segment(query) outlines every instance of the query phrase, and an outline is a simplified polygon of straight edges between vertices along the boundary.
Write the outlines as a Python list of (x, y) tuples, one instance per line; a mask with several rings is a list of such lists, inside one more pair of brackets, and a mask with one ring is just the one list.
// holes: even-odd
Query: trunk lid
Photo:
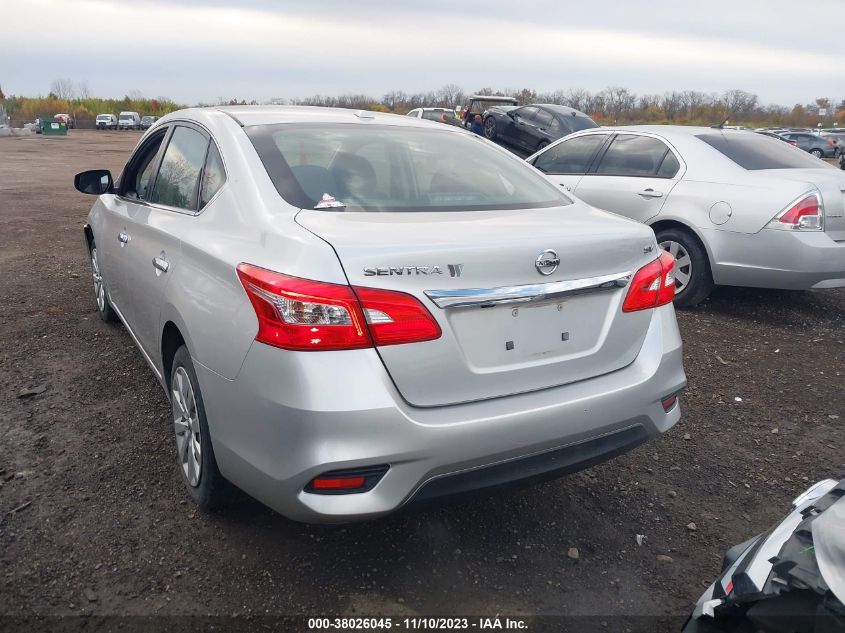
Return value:
[[(415, 406), (437, 406), (485, 399), (556, 386), (615, 371), (631, 363), (637, 356), (649, 326), (652, 310), (624, 314), (621, 310), (627, 280), (613, 281), (633, 272), (659, 255), (652, 230), (640, 224), (578, 203), (569, 206), (536, 210), (500, 211), (376, 213), (303, 210), (296, 217), (298, 223), (333, 245), (351, 285), (395, 290), (415, 295), (429, 310), (442, 328), (442, 336), (434, 341), (378, 347), (378, 353), (404, 400)], [(555, 251), (561, 263), (552, 274), (542, 275), (534, 263), (547, 248)], [(562, 296), (547, 296), (549, 291), (569, 290), (601, 282), (613, 287)], [(489, 297), (505, 298), (505, 304), (488, 301)]]
[(845, 241), (845, 171), (833, 168), (819, 167), (821, 168), (799, 169), (763, 170), (755, 173), (769, 176), (776, 179), (805, 183), (807, 192), (816, 189), (821, 193), (825, 215), (825, 231), (834, 241)]

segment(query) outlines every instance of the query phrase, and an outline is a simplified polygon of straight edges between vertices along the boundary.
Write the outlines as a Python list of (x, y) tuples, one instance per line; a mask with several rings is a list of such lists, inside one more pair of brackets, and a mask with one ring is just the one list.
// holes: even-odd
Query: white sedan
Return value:
[(777, 140), (750, 132), (706, 127), (664, 126), (636, 126), (592, 129), (567, 136), (526, 159), (557, 185), (592, 205), (646, 223), (654, 229), (660, 246), (676, 257), (676, 306), (694, 305), (706, 298), (715, 285), (725, 285), (790, 289), (845, 287), (845, 174), (829, 164)]

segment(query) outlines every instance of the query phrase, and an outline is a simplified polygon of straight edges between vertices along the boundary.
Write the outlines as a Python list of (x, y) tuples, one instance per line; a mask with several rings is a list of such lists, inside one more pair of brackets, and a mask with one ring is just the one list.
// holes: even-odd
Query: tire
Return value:
[(813, 149), (809, 152), (817, 158), (823, 158), (823, 154), (822, 150), (818, 149)]
[(540, 151), (549, 145), (549, 142), (545, 140), (541, 140), (543, 141), (540, 141), (536, 148), (536, 151)]
[(491, 141), (497, 139), (497, 124), (495, 118), (489, 115), (483, 122), (484, 128), (484, 134), (487, 139)]
[(89, 254), (92, 268), (92, 275), (95, 298), (99, 316), (104, 322), (118, 322), (118, 317), (110, 302), (107, 289), (101, 271), (96, 244), (92, 241)]
[[(656, 236), (657, 241), (661, 248), (677, 256), (675, 273), (676, 281), (676, 292), (674, 303), (676, 307), (687, 307), (696, 305), (708, 297), (714, 287), (709, 261), (705, 248), (694, 234), (681, 228), (672, 227), (659, 231)], [(686, 272), (687, 278), (683, 279)]]
[(194, 502), (203, 510), (210, 510), (224, 505), (229, 501), (231, 493), (231, 485), (224, 479), (219, 470), (215, 458), (202, 396), (190, 355), (186, 346), (182, 345), (175, 353), (170, 376), (170, 394), (174, 433), (176, 437), (177, 451), (177, 462), (182, 480)]

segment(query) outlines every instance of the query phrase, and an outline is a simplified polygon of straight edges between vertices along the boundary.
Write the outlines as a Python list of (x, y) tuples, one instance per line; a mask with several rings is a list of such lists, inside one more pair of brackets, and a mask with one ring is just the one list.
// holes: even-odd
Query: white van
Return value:
[(138, 112), (120, 112), (118, 120), (118, 129), (132, 129), (139, 130), (141, 125), (141, 118)]

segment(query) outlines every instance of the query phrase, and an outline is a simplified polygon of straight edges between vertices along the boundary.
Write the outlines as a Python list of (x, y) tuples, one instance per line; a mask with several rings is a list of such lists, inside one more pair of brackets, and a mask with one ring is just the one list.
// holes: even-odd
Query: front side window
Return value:
[(534, 118), (534, 121), (538, 127), (544, 129), (549, 127), (554, 119), (554, 116), (549, 112), (541, 109), (540, 108)]
[(583, 174), (587, 171), (594, 156), (607, 138), (606, 134), (588, 134), (563, 141), (549, 148), (535, 159), (534, 166), (543, 172), (549, 174)]
[(154, 171), (157, 163), (156, 159), (161, 144), (165, 136), (163, 131), (152, 137), (132, 156), (122, 177), (123, 184), (122, 193), (125, 197), (141, 200), (148, 200), (153, 180)]
[(245, 128), (280, 195), (291, 205), (301, 208), (315, 208), (326, 194), (349, 211), (395, 212), (426, 211), (456, 211), (539, 208), (571, 204), (556, 188), (518, 159), (488, 145), (485, 141), (464, 133), (410, 127), (348, 124), (277, 124)]
[(200, 174), (205, 162), (208, 145), (207, 137), (195, 129), (176, 125), (164, 154), (150, 201), (156, 203), (187, 210), (195, 210)]
[(665, 155), (668, 151), (668, 147), (661, 141), (651, 137), (626, 134), (619, 134), (613, 141), (596, 169), (597, 174), (607, 175), (643, 177), (656, 175)]
[(527, 106), (518, 109), (514, 111), (515, 118), (521, 119), (525, 122), (533, 122), (538, 110), (539, 109), (535, 107)]

